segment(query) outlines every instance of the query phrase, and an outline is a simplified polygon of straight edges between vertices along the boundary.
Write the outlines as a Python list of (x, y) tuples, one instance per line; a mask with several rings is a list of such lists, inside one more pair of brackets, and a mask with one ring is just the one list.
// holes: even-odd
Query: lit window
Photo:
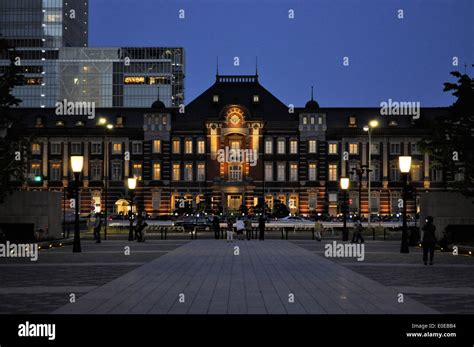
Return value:
[(187, 181), (193, 181), (193, 165), (189, 163), (186, 163), (184, 167), (184, 180)]
[(309, 193), (308, 198), (308, 206), (310, 211), (314, 211), (317, 207), (317, 194), (315, 193)]
[(142, 164), (138, 163), (134, 163), (132, 166), (132, 174), (137, 180), (141, 180), (142, 178)]
[(316, 153), (316, 140), (309, 140), (308, 143), (308, 152), (311, 153)]
[(291, 164), (290, 167), (290, 181), (298, 181), (298, 165), (296, 164)]
[(338, 167), (337, 164), (329, 164), (328, 169), (328, 173), (329, 175), (328, 180), (331, 181), (337, 181), (338, 179), (338, 175), (337, 171)]
[(414, 181), (421, 181), (422, 179), (422, 164), (419, 162), (413, 162), (411, 168), (410, 172), (411, 174), (411, 179)]
[(278, 139), (277, 144), (277, 153), (280, 154), (285, 154), (285, 145), (286, 143), (284, 139)]
[(303, 117), (303, 124), (306, 125), (307, 123), (307, 117), (305, 117), (307, 116)]
[(297, 154), (298, 152), (298, 141), (296, 140), (291, 140), (290, 143), (290, 154)]
[(52, 163), (50, 167), (50, 171), (49, 180), (52, 181), (60, 181), (61, 179), (61, 163)]
[(197, 166), (197, 181), (204, 181), (205, 179), (205, 164), (203, 163), (199, 163)]
[(311, 181), (316, 181), (317, 177), (316, 176), (316, 164), (314, 163), (310, 163), (309, 166), (309, 174), (308, 179)]
[(154, 140), (153, 143), (153, 153), (160, 153), (161, 151), (161, 140)]
[(198, 140), (197, 145), (198, 146), (197, 150), (198, 154), (205, 154), (205, 141), (203, 140)]
[(268, 181), (273, 181), (273, 164), (271, 163), (265, 163), (265, 180)]
[(272, 154), (273, 152), (273, 143), (272, 138), (271, 140), (270, 138), (265, 140), (265, 154)]
[(357, 125), (356, 121), (356, 117), (354, 116), (350, 116), (349, 119), (349, 127), (356, 127)]
[(37, 143), (33, 143), (31, 146), (31, 150), (32, 154), (41, 154), (41, 145)]
[(35, 176), (39, 176), (41, 173), (41, 167), (40, 163), (31, 163), (30, 169), (30, 173)]
[(112, 146), (112, 154), (122, 154), (122, 143), (113, 143)]
[(258, 103), (259, 101), (259, 95), (253, 95), (253, 101), (254, 103)]
[(153, 166), (153, 180), (160, 180), (161, 178), (161, 164), (159, 163), (154, 163)]
[(310, 124), (313, 125), (315, 124), (315, 120), (314, 117), (310, 117)]
[(350, 143), (349, 146), (349, 154), (357, 155), (359, 151), (358, 152), (359, 147), (358, 143)]
[(329, 154), (338, 154), (338, 152), (337, 143), (329, 143), (328, 146), (328, 150)]
[(176, 139), (172, 141), (172, 153), (175, 154), (179, 154), (180, 152), (180, 140), (178, 139)]
[(180, 164), (173, 164), (172, 175), (172, 180), (175, 181), (179, 181), (180, 179)]
[(193, 143), (191, 139), (187, 139), (186, 141), (185, 139), (185, 154), (192, 154), (193, 152)]
[(214, 103), (218, 103), (219, 101), (219, 95), (213, 95), (213, 101)]
[(277, 166), (277, 181), (281, 181), (279, 182), (285, 181), (285, 174), (286, 164), (284, 163), (278, 163)]

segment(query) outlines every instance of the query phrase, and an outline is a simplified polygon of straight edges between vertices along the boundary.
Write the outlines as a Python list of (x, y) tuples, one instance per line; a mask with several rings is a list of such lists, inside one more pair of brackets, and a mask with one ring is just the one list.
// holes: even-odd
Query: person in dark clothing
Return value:
[(262, 214), (259, 218), (259, 240), (264, 240), (265, 230), (265, 218)]
[(96, 241), (96, 243), (101, 243), (101, 237), (100, 233), (102, 225), (102, 219), (100, 214), (96, 214), (96, 223), (94, 229), (94, 234)]
[(143, 242), (144, 240), (143, 235), (143, 231), (148, 224), (146, 222), (145, 223), (141, 214), (138, 214), (137, 220), (135, 228), (135, 234), (137, 242)]
[(213, 220), (212, 222), (215, 235), (215, 239), (219, 239), (220, 235), (220, 221), (218, 216), (214, 216)]
[(245, 226), (247, 240), (251, 240), (252, 236), (252, 223), (248, 215), (244, 222)]
[(363, 227), (359, 217), (355, 217), (354, 220), (354, 230), (353, 237), (351, 243), (358, 243), (360, 238), (362, 244), (363, 242), (364, 244), (364, 239), (362, 235), (362, 233)]
[(425, 224), (422, 229), (423, 231), (422, 245), (423, 247), (423, 261), (426, 266), (428, 259), (428, 253), (429, 255), (430, 266), (434, 264), (433, 263), (434, 251), (436, 243), (436, 238), (435, 234), (436, 228), (433, 223), (433, 217), (429, 216), (425, 219)]

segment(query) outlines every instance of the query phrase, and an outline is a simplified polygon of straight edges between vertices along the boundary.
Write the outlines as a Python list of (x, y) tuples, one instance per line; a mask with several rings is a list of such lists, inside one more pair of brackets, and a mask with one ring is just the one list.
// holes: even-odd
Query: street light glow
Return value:
[(367, 125), (363, 127), (363, 130), (367, 132), (368, 130), (369, 132), (369, 126)]
[(375, 119), (373, 121), (372, 119), (369, 123), (369, 126), (372, 128), (378, 127), (379, 123), (379, 121)]
[(107, 129), (113, 129), (114, 126), (112, 124), (108, 124), (106, 125)]
[(401, 172), (403, 173), (407, 173), (410, 171), (412, 158), (411, 156), (400, 156), (399, 159), (399, 167)]
[(98, 123), (101, 125), (102, 125), (106, 124), (107, 120), (106, 118), (102, 117), (100, 118)]
[(72, 170), (74, 173), (78, 173), (82, 171), (83, 165), (83, 161), (84, 157), (82, 156), (71, 156), (71, 164)]
[(340, 181), (340, 185), (341, 189), (346, 190), (349, 188), (349, 178), (341, 178)]
[(133, 178), (128, 178), (128, 188), (132, 190), (134, 190), (136, 188), (137, 180), (134, 176)]

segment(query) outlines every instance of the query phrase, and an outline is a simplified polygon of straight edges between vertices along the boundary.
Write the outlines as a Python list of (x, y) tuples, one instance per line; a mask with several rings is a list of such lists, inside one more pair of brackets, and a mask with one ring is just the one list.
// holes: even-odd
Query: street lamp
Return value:
[(105, 207), (104, 212), (104, 240), (108, 239), (107, 238), (107, 233), (108, 217), (107, 213), (108, 201), (108, 187), (109, 165), (109, 150), (108, 145), (107, 130), (111, 130), (114, 128), (113, 124), (109, 124), (105, 117), (100, 117), (97, 124), (104, 127), (104, 203)]
[(403, 214), (402, 235), (401, 248), (400, 253), (409, 253), (408, 237), (407, 222), (407, 209), (406, 202), (407, 198), (408, 178), (408, 174), (411, 168), (411, 164), (412, 158), (411, 156), (399, 156), (399, 166), (400, 170), (404, 177), (403, 178), (404, 183), (403, 188)]
[(367, 132), (368, 134), (369, 143), (368, 160), (367, 180), (368, 182), (368, 228), (370, 228), (371, 218), (371, 179), (370, 172), (372, 172), (371, 162), (372, 146), (371, 137), (372, 129), (378, 127), (379, 123), (378, 120), (374, 119), (369, 121), (368, 125), (364, 126), (363, 130)]
[(137, 181), (137, 179), (133, 177), (134, 178), (128, 178), (128, 188), (130, 192), (130, 197), (131, 205), (130, 203), (129, 222), (130, 220), (129, 236), (128, 241), (132, 241), (134, 240), (133, 229), (133, 201), (134, 197), (133, 196), (133, 192), (136, 187)]
[(75, 180), (75, 224), (74, 235), (73, 248), (73, 252), (81, 252), (80, 236), (79, 221), (79, 177), (81, 172), (83, 168), (83, 164), (84, 156), (71, 156), (71, 164), (72, 170), (74, 174)]
[(343, 241), (348, 241), (348, 235), (346, 222), (347, 204), (347, 191), (349, 187), (349, 178), (341, 178), (340, 181), (340, 186), (343, 191), (343, 237)]

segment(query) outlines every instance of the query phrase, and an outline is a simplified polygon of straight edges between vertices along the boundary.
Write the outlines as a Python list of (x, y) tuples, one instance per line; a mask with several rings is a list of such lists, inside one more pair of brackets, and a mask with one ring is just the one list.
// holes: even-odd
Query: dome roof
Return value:
[(311, 110), (315, 110), (319, 108), (319, 104), (314, 100), (312, 99), (310, 100), (306, 103), (305, 108)]
[(319, 104), (313, 98), (313, 86), (311, 86), (311, 100), (310, 100), (306, 103), (305, 108), (309, 110), (315, 110), (319, 108)]
[(151, 107), (152, 109), (161, 110), (166, 109), (166, 107), (164, 103), (158, 99), (154, 102), (153, 103)]

